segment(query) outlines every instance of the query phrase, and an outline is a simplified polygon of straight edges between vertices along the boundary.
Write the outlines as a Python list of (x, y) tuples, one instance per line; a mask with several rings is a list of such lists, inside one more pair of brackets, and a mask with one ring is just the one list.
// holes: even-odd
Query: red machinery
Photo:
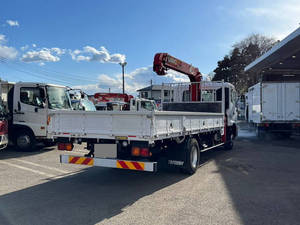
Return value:
[[(157, 73), (159, 75), (166, 75), (168, 69), (171, 69), (184, 74), (188, 76), (190, 80), (190, 82), (201, 82), (202, 78), (202, 74), (200, 73), (199, 69), (170, 55), (167, 53), (157, 53), (154, 58), (153, 67), (153, 71)], [(191, 100), (194, 101), (200, 101), (200, 83), (192, 83), (190, 86)]]
[(94, 94), (94, 98), (96, 102), (96, 103), (101, 102), (110, 102), (114, 101), (127, 102), (127, 103), (131, 101), (129, 100), (134, 97), (132, 95), (117, 93), (96, 93)]

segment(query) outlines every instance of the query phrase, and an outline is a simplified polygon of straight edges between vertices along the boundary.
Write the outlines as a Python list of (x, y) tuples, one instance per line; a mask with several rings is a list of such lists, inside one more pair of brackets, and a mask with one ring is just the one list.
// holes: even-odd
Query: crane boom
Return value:
[(153, 71), (157, 73), (159, 75), (166, 75), (168, 69), (171, 69), (184, 74), (188, 76), (191, 82), (200, 82), (202, 79), (202, 75), (199, 70), (199, 69), (187, 63), (172, 56), (167, 53), (157, 53), (154, 58), (153, 67)]

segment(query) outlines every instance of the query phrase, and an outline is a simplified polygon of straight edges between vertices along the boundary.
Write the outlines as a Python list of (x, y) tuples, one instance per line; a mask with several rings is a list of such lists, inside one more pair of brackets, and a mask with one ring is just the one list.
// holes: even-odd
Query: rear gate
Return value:
[(300, 83), (263, 83), (262, 86), (262, 120), (273, 121), (291, 121), (300, 120)]
[(283, 120), (283, 115), (281, 110), (282, 106), (279, 104), (280, 102), (281, 95), (279, 94), (281, 91), (281, 84), (275, 83), (263, 83), (262, 86), (262, 120), (273, 121)]
[(285, 83), (284, 86), (284, 93), (285, 99), (284, 97), (285, 107), (285, 120), (291, 121), (294, 120), (300, 120), (300, 83)]

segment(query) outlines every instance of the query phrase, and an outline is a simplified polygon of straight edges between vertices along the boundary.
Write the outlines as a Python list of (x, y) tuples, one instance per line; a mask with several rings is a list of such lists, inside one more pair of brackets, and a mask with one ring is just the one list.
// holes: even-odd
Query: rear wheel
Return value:
[(262, 139), (264, 138), (266, 134), (265, 132), (266, 131), (262, 129), (262, 127), (257, 126), (256, 129), (256, 134), (257, 138)]
[(229, 138), (224, 145), (224, 149), (227, 150), (231, 150), (232, 149), (234, 144), (233, 143), (233, 139), (234, 135), (232, 134), (231, 133)]
[(290, 132), (282, 132), (281, 134), (280, 132), (278, 136), (281, 138), (285, 138), (283, 139), (291, 138), (289, 137), (293, 134)]
[(31, 131), (23, 129), (18, 131), (15, 137), (15, 144), (16, 148), (20, 151), (30, 151), (35, 149), (36, 145), (36, 141), (35, 137)]
[(187, 140), (184, 146), (185, 157), (183, 171), (186, 173), (190, 174), (194, 174), (196, 171), (198, 167), (200, 160), (200, 151), (198, 143), (196, 139), (195, 138), (191, 138)]

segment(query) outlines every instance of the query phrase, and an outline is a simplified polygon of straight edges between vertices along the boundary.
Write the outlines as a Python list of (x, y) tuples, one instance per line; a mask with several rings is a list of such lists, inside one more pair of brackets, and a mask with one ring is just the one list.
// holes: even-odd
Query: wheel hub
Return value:
[(17, 145), (22, 148), (25, 148), (29, 146), (30, 144), (30, 137), (27, 135), (22, 135), (18, 137), (17, 141)]
[(193, 168), (196, 168), (197, 166), (198, 157), (197, 150), (195, 146), (192, 147), (191, 156), (191, 163)]

